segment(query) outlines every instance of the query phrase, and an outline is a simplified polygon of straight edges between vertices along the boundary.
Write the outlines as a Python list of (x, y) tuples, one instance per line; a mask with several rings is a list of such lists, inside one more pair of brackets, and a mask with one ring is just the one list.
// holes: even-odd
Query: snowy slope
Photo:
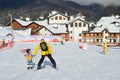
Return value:
[[(57, 44), (59, 45), (53, 45), (51, 42), (51, 44), (53, 48), (53, 58), (55, 59), (58, 66), (59, 70), (56, 70), (50, 67), (51, 63), (49, 62), (48, 58), (45, 58), (45, 60), (43, 64), (44, 65), (47, 67), (43, 69), (38, 71), (28, 70), (26, 70), (27, 66), (26, 64), (26, 60), (23, 53), (20, 52), (20, 50), (26, 48), (31, 48), (33, 51), (38, 43), (16, 43), (13, 48), (12, 48), (9, 50), (1, 51), (0, 54), (0, 80), (120, 80), (119, 73), (120, 75), (120, 55), (119, 50), (120, 52), (120, 47), (113, 47), (109, 48), (109, 52), (108, 55), (102, 54), (102, 48), (98, 46), (93, 45), (89, 45), (87, 50), (81, 50), (78, 48), (80, 44), (78, 43), (65, 43), (65, 45)], [(39, 52), (36, 57), (33, 58), (33, 61), (37, 64), (38, 61), (40, 57), (40, 56)], [(36, 69), (36, 66), (35, 67)]]

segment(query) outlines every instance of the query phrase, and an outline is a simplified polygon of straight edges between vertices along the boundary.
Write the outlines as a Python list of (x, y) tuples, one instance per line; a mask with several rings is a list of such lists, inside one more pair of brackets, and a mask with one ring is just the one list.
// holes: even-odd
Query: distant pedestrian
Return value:
[(64, 42), (62, 38), (61, 40), (61, 44), (64, 45)]
[(108, 54), (108, 42), (104, 42), (103, 45), (103, 52), (106, 54)]
[(5, 39), (3, 39), (2, 41), (2, 45), (4, 48), (5, 44)]

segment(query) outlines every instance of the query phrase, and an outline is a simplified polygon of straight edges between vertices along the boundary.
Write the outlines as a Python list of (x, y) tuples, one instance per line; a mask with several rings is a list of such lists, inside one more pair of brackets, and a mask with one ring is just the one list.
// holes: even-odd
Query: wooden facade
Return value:
[(99, 33), (95, 32), (83, 32), (82, 35), (82, 39), (89, 44), (103, 45), (101, 44), (104, 44), (102, 43), (106, 41), (110, 44), (108, 45), (117, 45), (119, 41), (119, 37), (120, 33), (111, 33), (105, 29), (103, 31)]
[(39, 31), (42, 27), (43, 29), (43, 26), (38, 24), (34, 22), (30, 23), (27, 27), (27, 28), (31, 28), (31, 35), (39, 35)]
[(43, 26), (38, 24), (34, 22), (28, 23), (28, 25), (24, 25), (20, 23), (16, 20), (13, 20), (12, 23), (8, 24), (11, 25), (14, 30), (24, 30), (30, 28), (31, 28), (31, 35), (39, 35), (39, 31)]
[(15, 20), (13, 20), (12, 23), (8, 24), (11, 25), (13, 29), (18, 29), (16, 30), (22, 29), (26, 29), (28, 27), (24, 26), (17, 21)]

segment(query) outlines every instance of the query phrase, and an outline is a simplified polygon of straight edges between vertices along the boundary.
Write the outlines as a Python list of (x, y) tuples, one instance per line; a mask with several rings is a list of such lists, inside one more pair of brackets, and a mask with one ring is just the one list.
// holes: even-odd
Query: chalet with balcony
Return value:
[(102, 45), (103, 42), (107, 41), (109, 44), (110, 46), (110, 44), (117, 45), (119, 41), (120, 37), (119, 39), (120, 35), (120, 29), (119, 31), (120, 28), (116, 26), (114, 26), (116, 25), (112, 23), (115, 21), (120, 19), (117, 19), (113, 16), (109, 16), (111, 17), (103, 17), (97, 22), (97, 26), (91, 31), (86, 31), (88, 32), (83, 31), (82, 37), (84, 40), (85, 41), (88, 43), (93, 44)]

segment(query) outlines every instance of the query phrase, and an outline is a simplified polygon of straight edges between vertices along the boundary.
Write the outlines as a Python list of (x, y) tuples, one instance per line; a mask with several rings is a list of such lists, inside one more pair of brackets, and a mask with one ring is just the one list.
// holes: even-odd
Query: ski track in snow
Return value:
[[(109, 53), (107, 54), (102, 54), (102, 47), (93, 45), (88, 45), (88, 49), (84, 50), (79, 49), (80, 43), (71, 43), (69, 42), (64, 45), (59, 44), (55, 45), (51, 43), (50, 43), (53, 49), (53, 57), (55, 60), (57, 64), (57, 66), (59, 70), (56, 70), (51, 67), (52, 64), (50, 62), (47, 57), (46, 57), (42, 66), (45, 66), (45, 68), (37, 71), (31, 70), (27, 70), (27, 63), (25, 58), (24, 53), (21, 53), (20, 50), (28, 48), (32, 49), (33, 52), (35, 48), (39, 43), (38, 42), (24, 43), (26, 42), (21, 42), (19, 43), (15, 43), (14, 47), (10, 49), (5, 50), (0, 52), (0, 80), (120, 80), (119, 73), (120, 75), (120, 55), (119, 50), (120, 52), (120, 47), (110, 47), (109, 49)], [(35, 69), (37, 66), (37, 64), (40, 58), (40, 50), (37, 55), (37, 56), (34, 57), (33, 60), (36, 64)]]

